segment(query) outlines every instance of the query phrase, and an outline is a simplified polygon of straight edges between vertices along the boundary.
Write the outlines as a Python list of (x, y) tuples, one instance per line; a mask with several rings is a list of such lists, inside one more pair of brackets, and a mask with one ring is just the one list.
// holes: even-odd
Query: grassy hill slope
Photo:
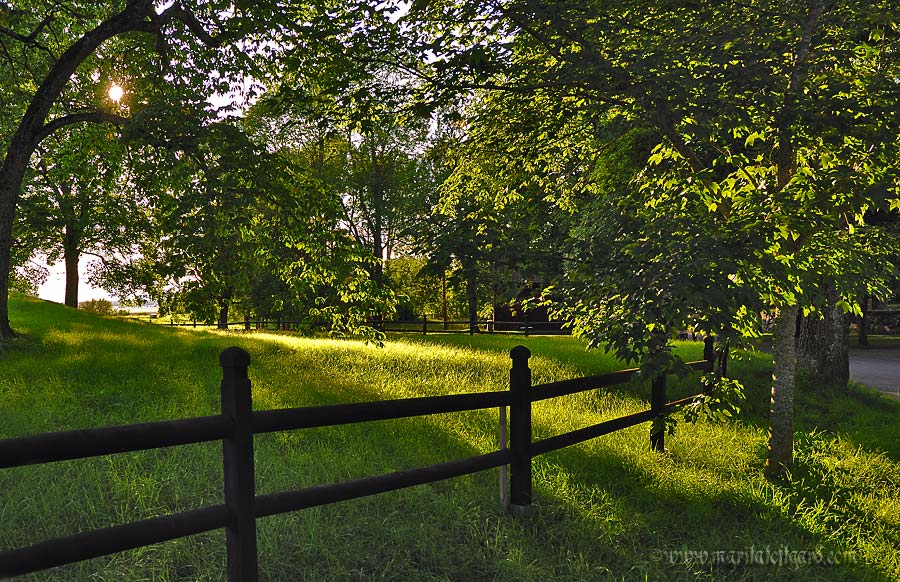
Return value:
[[(261, 573), (264, 580), (422, 580), (845, 579), (900, 579), (900, 404), (863, 389), (800, 395), (796, 470), (790, 485), (772, 485), (762, 478), (768, 362), (760, 356), (731, 365), (729, 369), (748, 384), (748, 412), (732, 424), (681, 425), (662, 456), (648, 450), (647, 424), (541, 457), (535, 460), (535, 507), (525, 518), (503, 514), (498, 507), (495, 471), (258, 521)], [(586, 352), (573, 338), (437, 337), (389, 340), (383, 348), (352, 341), (298, 338), (285, 335), (200, 332), (102, 318), (16, 295), (12, 300), (13, 325), (26, 334), (0, 351), (0, 439), (49, 431), (218, 414), (219, 351), (234, 344), (250, 351), (255, 408), (272, 408), (503, 389), (508, 381), (508, 349), (519, 342), (530, 346), (535, 383), (621, 368), (610, 356)], [(222, 502), (221, 450), (217, 442), (0, 471), (1, 548), (19, 547), (51, 537)], [(258, 436), (255, 443), (257, 490), (260, 494), (387, 472), (495, 450), (497, 411), (483, 411)], [(41, 572), (26, 580), (220, 580), (224, 579), (224, 534), (219, 531)], [(578, 395), (535, 405), (535, 439), (646, 408), (647, 387), (627, 386), (620, 390)], [(687, 357), (700, 358), (701, 345), (680, 345)], [(841, 564), (818, 563), (817, 551)], [(673, 393), (697, 391), (685, 381)]]

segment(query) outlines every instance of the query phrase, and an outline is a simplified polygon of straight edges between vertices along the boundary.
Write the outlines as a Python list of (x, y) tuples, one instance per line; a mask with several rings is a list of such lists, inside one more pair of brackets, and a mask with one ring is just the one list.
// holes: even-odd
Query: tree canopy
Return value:
[[(465, 89), (476, 94), (473, 137), (484, 151), (503, 152), (495, 168), (508, 191), (523, 194), (533, 185), (543, 199), (593, 210), (581, 228), (559, 310), (573, 319), (576, 329), (598, 344), (611, 344), (622, 356), (669, 366), (668, 341), (680, 329), (692, 327), (724, 336), (753, 332), (763, 307), (777, 315), (770, 473), (777, 474), (790, 466), (792, 398), (796, 357), (792, 332), (797, 311), (823, 309), (823, 283), (836, 287), (845, 310), (857, 310), (861, 281), (869, 292), (881, 287), (884, 274), (869, 268), (890, 251), (865, 223), (868, 210), (899, 208), (897, 150), (900, 140), (897, 9), (891, 2), (760, 1), (736, 3), (596, 2), (415, 2), (404, 22), (424, 51), (434, 55), (422, 71), (421, 97), (440, 103)], [(615, 188), (605, 187), (602, 178), (610, 166), (623, 171)], [(631, 141), (631, 151), (616, 152), (623, 139)]]

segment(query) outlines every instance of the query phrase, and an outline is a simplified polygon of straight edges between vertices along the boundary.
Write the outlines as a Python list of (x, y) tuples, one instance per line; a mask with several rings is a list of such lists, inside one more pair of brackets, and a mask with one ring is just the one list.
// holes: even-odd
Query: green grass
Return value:
[[(730, 424), (680, 425), (663, 455), (649, 452), (646, 424), (535, 459), (535, 506), (528, 516), (509, 516), (498, 509), (496, 471), (259, 520), (260, 571), (264, 580), (571, 580), (698, 579), (894, 580), (900, 577), (900, 404), (858, 386), (845, 393), (799, 393), (797, 459), (791, 483), (777, 486), (762, 479), (769, 361), (758, 355), (732, 363), (729, 370), (749, 387), (746, 413)], [(535, 383), (618, 369), (623, 365), (569, 337), (441, 336), (390, 338), (383, 348), (352, 341), (296, 338), (286, 334), (224, 334), (100, 318), (14, 295), (12, 302), (13, 323), (28, 335), (9, 344), (0, 356), (0, 436), (218, 414), (219, 350), (237, 344), (250, 351), (255, 407), (272, 408), (503, 389), (508, 381), (509, 348), (521, 342), (531, 348)], [(1, 548), (18, 547), (52, 537), (222, 502), (221, 446), (212, 443), (0, 471)], [(398, 470), (495, 450), (497, 411), (480, 411), (259, 436), (256, 440), (257, 489), (260, 494)], [(38, 573), (28, 580), (224, 580), (224, 534), (217, 531)], [(629, 385), (614, 390), (580, 394), (535, 405), (535, 439), (646, 408), (647, 386)], [(746, 551), (752, 547), (762, 559), (766, 550), (854, 552), (854, 562), (837, 565), (718, 565), (682, 559), (685, 551)], [(687, 342), (678, 348), (688, 359), (698, 359), (703, 346)], [(694, 392), (686, 379), (673, 388), (673, 394)]]

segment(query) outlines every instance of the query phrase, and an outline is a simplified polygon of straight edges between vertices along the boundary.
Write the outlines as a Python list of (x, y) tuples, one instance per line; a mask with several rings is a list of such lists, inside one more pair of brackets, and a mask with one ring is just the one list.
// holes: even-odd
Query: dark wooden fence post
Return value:
[(422, 333), (423, 335), (427, 335), (427, 314), (423, 312), (422, 319)]
[(528, 315), (527, 311), (523, 313), (524, 317), (524, 333), (525, 337), (529, 337), (529, 322)]
[[(507, 465), (502, 465), (499, 469), (499, 488), (500, 506), (503, 511), (509, 511), (510, 506), (509, 497), (509, 473)], [(498, 439), (500, 451), (508, 449), (508, 431), (507, 408), (505, 405), (499, 407)]]
[(510, 509), (515, 512), (525, 511), (532, 503), (531, 440), (532, 436), (531, 419), (531, 373), (528, 363), (531, 352), (524, 346), (516, 346), (511, 351), (512, 367), (510, 373), (510, 390), (511, 394), (510, 415), (510, 447), (512, 451), (512, 458), (510, 468)]
[(220, 359), (223, 375), (221, 386), (221, 398), (222, 414), (233, 423), (231, 435), (223, 440), (224, 490), (225, 503), (230, 513), (230, 519), (226, 529), (226, 545), (229, 582), (256, 582), (258, 578), (256, 529), (254, 504), (255, 488), (253, 444), (251, 384), (248, 377), (249, 354), (241, 348), (231, 347), (221, 352)]
[(250, 321), (249, 312), (246, 312), (244, 316), (244, 327), (245, 331), (249, 331), (251, 329), (250, 325)]
[(654, 422), (651, 426), (650, 439), (651, 450), (660, 452), (664, 452), (664, 446), (665, 428), (659, 420), (665, 414), (666, 402), (666, 374), (662, 373), (652, 381), (650, 402), (651, 408), (655, 415)]

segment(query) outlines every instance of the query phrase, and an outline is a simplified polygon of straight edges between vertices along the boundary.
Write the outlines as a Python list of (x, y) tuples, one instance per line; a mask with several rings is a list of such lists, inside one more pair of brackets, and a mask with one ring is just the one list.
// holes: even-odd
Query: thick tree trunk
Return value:
[(15, 219), (15, 209), (17, 198), (17, 192), (8, 192), (9, 184), (0, 177), (0, 339), (12, 337), (14, 335), (9, 322), (8, 307), (9, 284), (11, 271), (12, 225)]
[(79, 260), (80, 256), (79, 245), (79, 237), (77, 231), (71, 227), (67, 226), (65, 234), (64, 253), (64, 259), (66, 271), (65, 290), (65, 305), (74, 308), (78, 308), (79, 266)]
[(768, 454), (765, 470), (766, 477), (776, 479), (783, 478), (792, 465), (794, 401), (797, 355), (795, 339), (797, 310), (796, 306), (782, 307), (774, 322), (772, 383)]
[(227, 329), (230, 301), (226, 299), (220, 303), (217, 325), (219, 329)]
[(12, 267), (12, 259), (13, 227), (15, 220), (16, 208), (19, 199), (21, 184), (31, 153), (29, 149), (21, 146), (17, 149), (11, 146), (0, 172), (0, 339), (10, 338), (15, 336), (10, 324), (8, 306), (9, 286)]
[(849, 381), (849, 316), (836, 304), (840, 297), (830, 286), (826, 291), (830, 305), (821, 316), (817, 315), (801, 317), (799, 321), (798, 348), (798, 373), (814, 387), (829, 387), (846, 388)]

